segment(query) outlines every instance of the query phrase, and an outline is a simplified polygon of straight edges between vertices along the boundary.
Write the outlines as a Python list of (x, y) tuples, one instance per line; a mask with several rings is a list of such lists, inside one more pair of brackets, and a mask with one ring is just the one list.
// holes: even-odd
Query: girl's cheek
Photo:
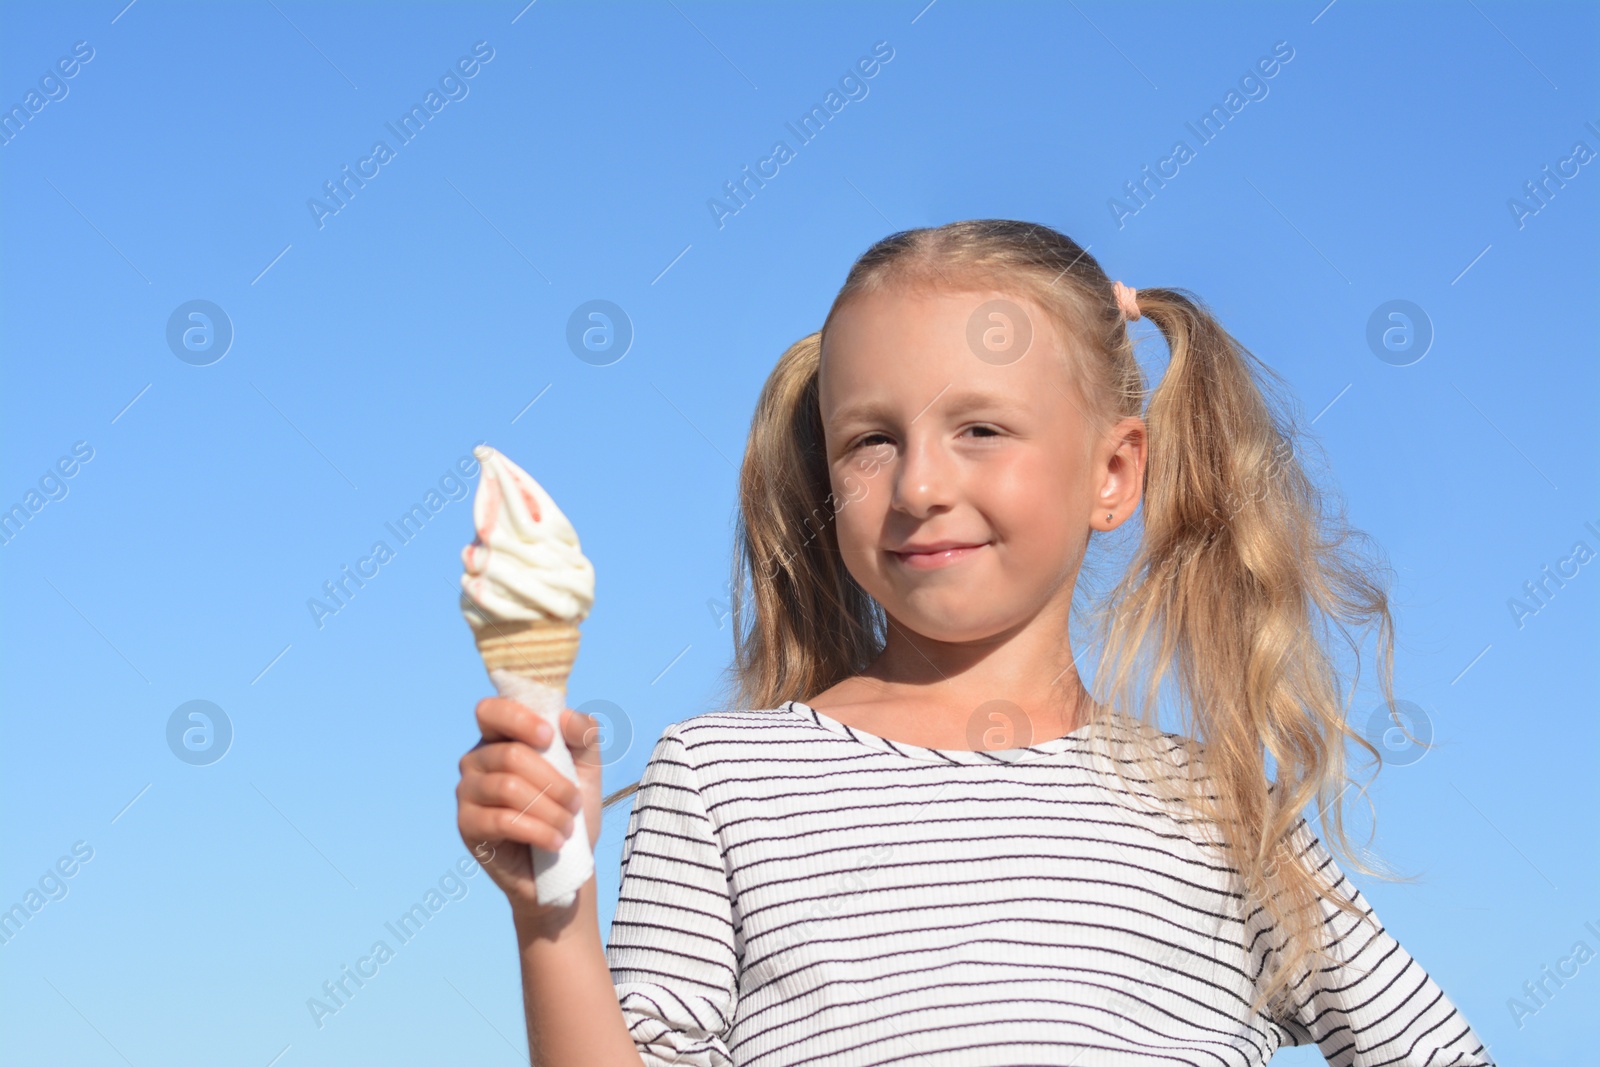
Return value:
[(858, 504), (843, 509), (836, 517), (836, 534), (841, 553), (848, 563), (871, 567), (872, 563), (872, 540), (869, 533), (870, 523), (864, 522), (865, 513), (862, 505)]
[(845, 491), (841, 504), (841, 508), (846, 504), (857, 502), (864, 498), (867, 492), (867, 486), (864, 480), (858, 478), (853, 474), (846, 474), (842, 480)]
[(851, 514), (852, 508), (847, 507), (835, 514), (836, 536), (841, 550), (848, 552), (852, 550), (857, 540), (855, 525), (851, 520)]

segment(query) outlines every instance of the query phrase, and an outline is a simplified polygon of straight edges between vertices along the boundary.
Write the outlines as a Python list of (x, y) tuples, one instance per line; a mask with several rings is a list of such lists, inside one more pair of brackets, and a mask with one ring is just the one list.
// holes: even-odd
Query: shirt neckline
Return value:
[(798, 700), (787, 700), (781, 707), (790, 713), (831, 733), (874, 750), (916, 760), (974, 765), (1019, 764), (1038, 761), (1066, 752), (1078, 751), (1094, 731), (1097, 724), (1093, 719), (1065, 735), (1040, 741), (1024, 747), (990, 750), (946, 749), (926, 747), (887, 739), (853, 726), (849, 726)]

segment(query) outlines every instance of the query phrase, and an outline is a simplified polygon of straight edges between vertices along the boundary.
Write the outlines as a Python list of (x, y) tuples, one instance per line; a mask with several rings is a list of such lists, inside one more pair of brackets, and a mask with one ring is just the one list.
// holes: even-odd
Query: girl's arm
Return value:
[(702, 795), (692, 746), (679, 734), (693, 729), (675, 723), (664, 730), (642, 775), (623, 846), (621, 884), (606, 954), (625, 1027), (646, 1067), (732, 1067), (734, 1062), (729, 1043), (739, 998), (740, 968), (734, 913), (720, 834), (710, 814), (714, 804)]
[(596, 882), (593, 874), (579, 891), (569, 917), (513, 912), (519, 951), (531, 1063), (536, 1067), (644, 1067), (642, 1059), (624, 1023), (600, 939), (596, 907)]
[(581, 807), (591, 849), (597, 844), (602, 820), (601, 767), (597, 751), (598, 725), (588, 716), (565, 708), (558, 721), (579, 779), (575, 785), (539, 753), (554, 741), (550, 725), (525, 707), (504, 697), (480, 700), (476, 713), (483, 739), (461, 759), (462, 780), (457, 790), (461, 836), (492, 878), (507, 893), (517, 934), (531, 1062), (536, 1067), (642, 1067), (611, 981), (599, 935), (595, 904), (596, 884), (592, 874), (566, 907), (538, 904), (532, 847), (560, 850), (564, 837), (577, 829), (576, 810)]
[(609, 944), (600, 945), (593, 874), (566, 908), (538, 905), (531, 845), (555, 851), (574, 826), (573, 809), (581, 804), (593, 849), (602, 823), (600, 769), (594, 721), (567, 708), (560, 721), (580, 781), (576, 787), (534, 750), (549, 744), (546, 727), (531, 711), (503, 698), (485, 698), (476, 711), (484, 740), (463, 758), (458, 820), (463, 839), (510, 899), (518, 942), (531, 1061), (537, 1067), (733, 1067), (727, 1042), (739, 993), (733, 911), (720, 838), (700, 789), (693, 760), (675, 725), (663, 732), (642, 775), (623, 846), (620, 892)]
[(1366, 916), (1359, 920), (1323, 902), (1328, 951), (1338, 962), (1332, 965), (1313, 963), (1307, 980), (1291, 992), (1295, 1010), (1275, 1021), (1300, 1044), (1317, 1043), (1327, 1062), (1335, 1067), (1367, 1067), (1381, 1064), (1390, 1067), (1494, 1067), (1494, 1062), (1469, 1023), (1418, 962), (1389, 933), (1302, 818), (1295, 835), (1310, 864), (1325, 874), (1335, 890), (1356, 904)]

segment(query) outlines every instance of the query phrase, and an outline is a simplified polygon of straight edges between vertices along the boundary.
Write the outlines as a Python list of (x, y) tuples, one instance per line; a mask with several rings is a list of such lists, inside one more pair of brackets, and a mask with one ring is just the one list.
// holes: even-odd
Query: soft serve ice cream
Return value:
[(476, 631), (492, 624), (547, 619), (577, 623), (588, 615), (594, 600), (594, 569), (583, 554), (574, 527), (541, 486), (532, 477), (492, 447), (480, 445), (473, 450), (481, 465), (480, 483), (472, 506), (477, 538), (463, 549), (462, 610), (468, 624)]
[[(563, 738), (559, 719), (566, 705), (566, 683), (579, 647), (578, 623), (588, 615), (594, 600), (594, 571), (570, 522), (540, 485), (521, 468), (487, 444), (473, 449), (482, 467), (473, 509), (476, 538), (463, 549), (460, 606), (497, 693), (529, 708), (550, 724), (555, 739), (540, 753), (556, 770), (578, 785), (575, 764)], [(571, 834), (557, 852), (530, 847), (540, 904), (570, 905), (594, 869), (585, 816), (577, 814)]]

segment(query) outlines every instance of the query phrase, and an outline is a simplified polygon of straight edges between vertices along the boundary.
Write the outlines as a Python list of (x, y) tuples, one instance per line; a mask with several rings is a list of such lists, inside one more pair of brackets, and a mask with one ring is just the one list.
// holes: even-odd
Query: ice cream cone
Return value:
[[(473, 451), (484, 468), (472, 509), (477, 538), (462, 550), (461, 611), (473, 634), (484, 665), (498, 694), (529, 709), (553, 729), (553, 737), (540, 754), (557, 772), (574, 784), (579, 784), (575, 763), (564, 739), (561, 719), (566, 706), (566, 686), (580, 645), (579, 626), (593, 604), (594, 570), (582, 553), (575, 529), (547, 493), (532, 477), (494, 449), (482, 444)], [(585, 815), (580, 811), (571, 834), (556, 851), (534, 847), (532, 859), (540, 904), (569, 905), (595, 870)]]
[[(566, 705), (566, 686), (579, 646), (579, 628), (573, 623), (557, 620), (539, 620), (528, 622), (495, 622), (474, 633), (490, 681), (500, 696), (518, 702), (546, 721), (554, 732), (552, 742), (541, 751), (543, 756), (560, 774), (576, 784), (578, 780), (574, 760), (562, 736), (561, 716)], [(575, 817), (573, 834), (555, 852), (534, 848), (532, 858), (540, 904), (569, 905), (594, 869), (585, 815), (580, 811)]]
[(505, 670), (564, 693), (579, 648), (580, 634), (578, 625), (562, 620), (534, 620), (493, 623), (475, 631), (476, 642), (487, 671)]

